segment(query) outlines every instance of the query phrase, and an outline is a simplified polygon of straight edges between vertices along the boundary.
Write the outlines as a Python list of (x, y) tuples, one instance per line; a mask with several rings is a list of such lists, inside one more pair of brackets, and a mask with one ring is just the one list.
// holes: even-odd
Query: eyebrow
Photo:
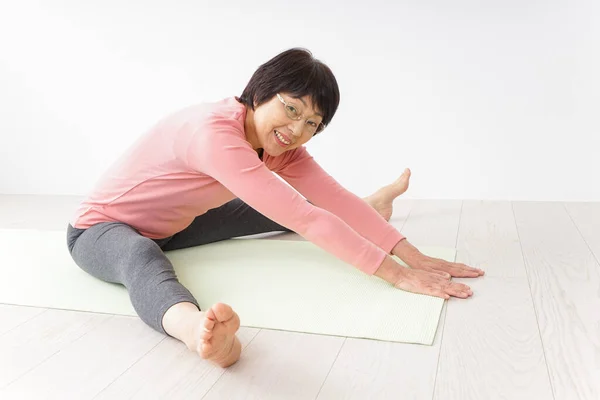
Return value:
[[(293, 99), (296, 99), (301, 101), (306, 108), (308, 108), (308, 106), (305, 101), (301, 98), (293, 97)], [(322, 118), (324, 117), (323, 114), (319, 113), (320, 112), (316, 112), (314, 113)]]

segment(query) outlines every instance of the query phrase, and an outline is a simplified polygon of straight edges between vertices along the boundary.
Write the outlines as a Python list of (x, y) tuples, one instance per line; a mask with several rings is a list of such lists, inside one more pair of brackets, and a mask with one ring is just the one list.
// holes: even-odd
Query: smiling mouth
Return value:
[(275, 129), (274, 134), (274, 135), (278, 143), (284, 147), (290, 145), (291, 143), (291, 141), (289, 141), (282, 135), (277, 131)]

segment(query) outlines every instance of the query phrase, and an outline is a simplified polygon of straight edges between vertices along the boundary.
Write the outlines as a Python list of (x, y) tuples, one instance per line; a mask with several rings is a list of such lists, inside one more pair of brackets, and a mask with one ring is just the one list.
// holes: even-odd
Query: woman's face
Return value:
[(264, 149), (266, 153), (272, 156), (277, 156), (287, 151), (300, 147), (311, 139), (322, 120), (318, 110), (314, 109), (309, 96), (305, 96), (301, 98), (295, 98), (283, 92), (254, 109), (254, 126), (259, 147)]

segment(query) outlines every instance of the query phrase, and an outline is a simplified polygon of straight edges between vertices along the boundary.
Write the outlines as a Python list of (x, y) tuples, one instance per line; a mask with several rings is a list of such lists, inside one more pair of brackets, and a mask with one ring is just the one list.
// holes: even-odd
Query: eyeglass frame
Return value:
[[(291, 117), (288, 112), (287, 107), (291, 104), (287, 102), (283, 99), (283, 97), (278, 93), (277, 92), (277, 97), (282, 104), (284, 105), (284, 109), (288, 118), (293, 119), (291, 120), (299, 121), (303, 119), (305, 119), (305, 123), (308, 123), (308, 119), (304, 118), (303, 112), (296, 118)], [(321, 132), (326, 128), (326, 124), (322, 122), (320, 122), (316, 128), (315, 133), (314, 131), (313, 136)], [(292, 104), (291, 107), (297, 108), (296, 106)]]

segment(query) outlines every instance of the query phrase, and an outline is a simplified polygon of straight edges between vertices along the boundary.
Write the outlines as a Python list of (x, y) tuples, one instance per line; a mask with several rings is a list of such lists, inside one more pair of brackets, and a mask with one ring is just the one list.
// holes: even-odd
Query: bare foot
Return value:
[(224, 368), (233, 364), (240, 358), (241, 350), (241, 344), (239, 340), (235, 335), (239, 328), (240, 322), (238, 315), (234, 312), (230, 306), (221, 303), (217, 303), (204, 313), (200, 314), (198, 320), (194, 327), (191, 341), (187, 345), (190, 350), (196, 351), (203, 359), (207, 359)]
[(395, 182), (380, 189), (373, 194), (363, 199), (365, 201), (370, 205), (387, 221), (389, 221), (393, 212), (393, 200), (402, 194), (408, 189), (411, 172), (409, 168), (406, 168), (403, 173)]

